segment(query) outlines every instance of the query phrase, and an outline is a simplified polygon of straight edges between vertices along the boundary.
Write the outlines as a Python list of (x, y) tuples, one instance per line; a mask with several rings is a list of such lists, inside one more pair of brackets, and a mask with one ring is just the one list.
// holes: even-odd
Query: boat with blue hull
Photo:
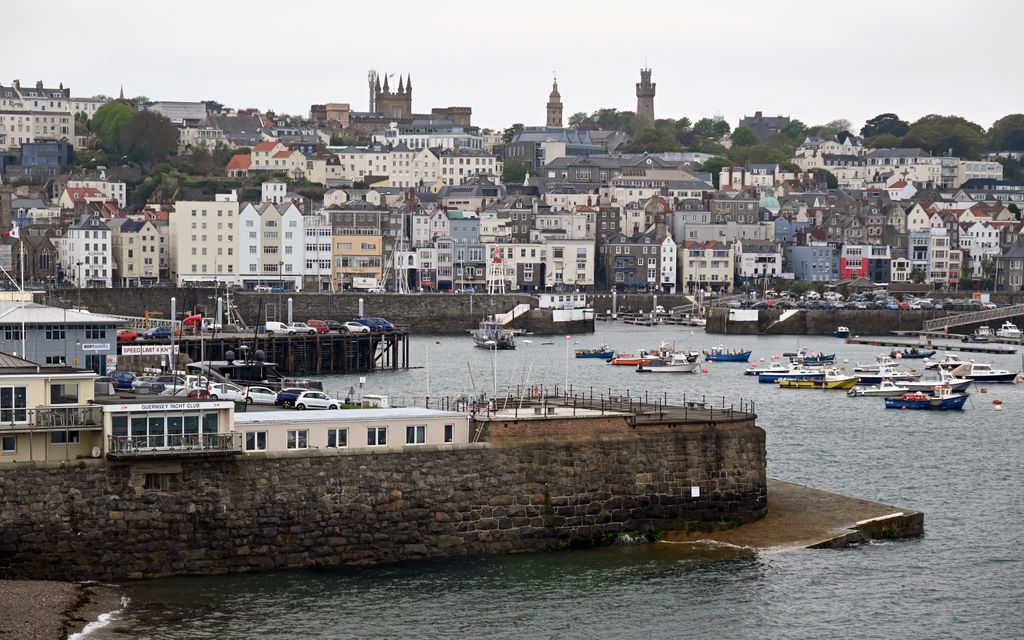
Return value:
[(592, 349), (579, 349), (575, 351), (575, 358), (588, 358), (609, 360), (615, 357), (615, 353), (613, 349), (609, 348), (608, 345), (602, 345), (601, 347)]
[(706, 361), (717, 362), (748, 362), (751, 354), (751, 350), (733, 350), (729, 351), (725, 350), (723, 346), (713, 347), (710, 351), (704, 351), (704, 357)]
[(839, 326), (834, 333), (835, 337), (844, 339), (850, 337), (850, 331), (848, 327), (844, 326)]
[(886, 409), (929, 410), (962, 410), (969, 394), (961, 392), (955, 392), (950, 389), (945, 388), (932, 395), (921, 392), (913, 392), (890, 398), (884, 399)]
[(788, 354), (792, 363), (802, 364), (806, 366), (812, 366), (831, 365), (835, 363), (836, 353), (828, 354), (817, 352), (811, 352), (802, 347), (796, 354)]

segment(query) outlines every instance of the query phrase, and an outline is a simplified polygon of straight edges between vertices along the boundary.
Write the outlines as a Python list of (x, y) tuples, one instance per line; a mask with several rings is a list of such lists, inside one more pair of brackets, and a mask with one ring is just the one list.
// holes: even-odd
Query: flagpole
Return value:
[(20, 228), (15, 225), (14, 230), (17, 235), (20, 251), (20, 291), (22, 295), (21, 313), (22, 319), (21, 328), (22, 358), (27, 359), (26, 346), (26, 333), (24, 307), (24, 254), (24, 241), (20, 235)]

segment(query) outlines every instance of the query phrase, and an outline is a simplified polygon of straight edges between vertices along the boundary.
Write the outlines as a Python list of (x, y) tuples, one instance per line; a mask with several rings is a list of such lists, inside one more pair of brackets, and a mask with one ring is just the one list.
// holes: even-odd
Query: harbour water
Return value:
[[(601, 324), (593, 336), (520, 339), (518, 350), (494, 353), (473, 347), (470, 337), (412, 338), (410, 358), (420, 369), (369, 374), (363, 392), (412, 397), (447, 393), (489, 390), (496, 384), (564, 384), (567, 374), (574, 387), (626, 389), (678, 398), (683, 393), (753, 399), (768, 439), (769, 474), (789, 481), (925, 511), (925, 535), (919, 539), (871, 544), (840, 551), (783, 550), (756, 552), (743, 548), (659, 543), (523, 556), (420, 562), (370, 568), (280, 572), (258, 575), (162, 579), (126, 585), (131, 605), (90, 638), (479, 638), (766, 638), (1019, 637), (1024, 568), (1018, 541), (1024, 510), (1024, 385), (991, 384), (983, 394), (976, 388), (963, 412), (918, 412), (885, 410), (879, 398), (848, 398), (843, 391), (781, 390), (742, 375), (743, 364), (715, 363), (702, 374), (655, 375), (571, 357), (571, 349), (607, 344), (622, 352), (674, 341), (678, 348), (749, 347), (755, 360), (806, 347), (836, 354), (842, 367), (870, 361), (879, 348), (849, 345), (835, 338), (718, 336), (685, 327), (640, 328)], [(357, 376), (325, 377), (325, 388), (342, 396), (359, 387)], [(1020, 370), (1020, 355), (994, 357), (997, 367)]]

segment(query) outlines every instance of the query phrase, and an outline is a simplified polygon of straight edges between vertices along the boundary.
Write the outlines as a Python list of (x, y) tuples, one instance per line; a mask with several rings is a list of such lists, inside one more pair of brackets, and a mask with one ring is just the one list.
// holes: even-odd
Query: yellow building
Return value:
[(336, 234), (332, 236), (332, 284), (336, 291), (355, 288), (373, 288), (382, 280), (384, 259), (383, 251), (384, 235)]

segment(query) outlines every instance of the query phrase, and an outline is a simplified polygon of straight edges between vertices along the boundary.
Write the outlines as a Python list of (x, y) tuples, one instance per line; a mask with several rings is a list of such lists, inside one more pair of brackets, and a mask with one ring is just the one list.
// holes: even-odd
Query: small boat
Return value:
[(861, 384), (877, 384), (885, 380), (896, 382), (910, 381), (919, 379), (921, 375), (915, 372), (902, 372), (890, 367), (881, 367), (877, 372), (860, 372), (856, 374)]
[(951, 371), (953, 375), (963, 378), (968, 378), (973, 379), (976, 383), (991, 382), (1014, 382), (1018, 375), (1018, 372), (993, 368), (991, 364), (987, 363), (966, 362)]
[(1022, 337), (1022, 331), (1013, 323), (1007, 320), (996, 332), (996, 336), (1000, 338), (1019, 339)]
[(744, 375), (751, 376), (757, 376), (762, 372), (768, 370), (768, 371), (775, 370), (783, 371), (788, 370), (788, 366), (784, 365), (777, 361), (773, 361), (769, 364), (761, 363), (755, 363), (746, 369), (744, 371)]
[(850, 331), (848, 327), (844, 326), (839, 326), (834, 333), (835, 337), (844, 339), (850, 337)]
[(610, 349), (607, 344), (597, 348), (587, 349), (577, 349), (575, 352), (575, 358), (595, 358), (607, 360), (612, 359), (615, 355), (614, 350)]
[(906, 387), (895, 383), (890, 380), (884, 380), (876, 385), (862, 385), (858, 384), (848, 391), (847, 395), (851, 397), (893, 397), (908, 393), (909, 389)]
[(645, 365), (649, 364), (652, 357), (650, 353), (645, 350), (640, 350), (638, 355), (624, 353), (615, 355), (608, 363), (616, 366), (632, 366)]
[(502, 323), (492, 320), (485, 320), (479, 323), (478, 329), (470, 332), (477, 347), (488, 349), (505, 350), (515, 349), (515, 341), (513, 331), (504, 327)]
[(831, 379), (827, 375), (825, 379), (821, 381), (815, 380), (806, 380), (784, 379), (778, 381), (779, 388), (787, 389), (803, 389), (848, 390), (853, 388), (857, 384), (858, 380), (855, 376), (849, 376)]
[(692, 362), (687, 358), (686, 354), (673, 354), (666, 358), (652, 357), (647, 364), (641, 364), (637, 365), (637, 372), (646, 373), (650, 372), (659, 373), (695, 373), (699, 367), (699, 362)]
[(961, 342), (976, 343), (987, 343), (995, 335), (990, 326), (984, 325), (975, 329), (975, 330), (971, 335), (963, 337)]
[(704, 357), (706, 361), (719, 362), (747, 362), (751, 354), (751, 350), (734, 350), (726, 351), (724, 347), (720, 345), (704, 352)]
[(808, 366), (833, 364), (835, 361), (835, 353), (827, 354), (816, 352), (811, 352), (802, 347), (795, 355), (790, 355), (791, 362), (798, 363)]
[(937, 379), (923, 379), (916, 381), (910, 381), (901, 383), (901, 385), (906, 387), (911, 391), (920, 391), (931, 392), (940, 387), (948, 387), (955, 391), (965, 391), (974, 380), (967, 378), (961, 378), (948, 371), (940, 369), (938, 370), (939, 376)]
[(915, 347), (901, 349), (903, 350), (893, 349), (890, 353), (890, 357), (896, 359), (919, 359), (930, 358), (936, 354), (936, 350), (922, 350)]
[(945, 352), (940, 360), (925, 359), (924, 365), (925, 369), (932, 370), (938, 369), (949, 370), (955, 369), (968, 362), (967, 360), (963, 360), (958, 354)]
[(798, 365), (795, 365), (782, 371), (763, 370), (758, 376), (759, 383), (774, 383), (780, 380), (809, 380), (824, 381), (825, 375), (825, 370), (820, 368), (809, 368)]
[(901, 365), (888, 355), (880, 355), (875, 357), (875, 363), (862, 365), (858, 363), (853, 370), (856, 373), (877, 373), (883, 368), (896, 369)]
[(886, 409), (931, 410), (958, 410), (962, 409), (968, 397), (968, 393), (955, 392), (948, 388), (941, 388), (934, 394), (927, 394), (919, 391), (903, 394), (899, 396), (884, 399)]

